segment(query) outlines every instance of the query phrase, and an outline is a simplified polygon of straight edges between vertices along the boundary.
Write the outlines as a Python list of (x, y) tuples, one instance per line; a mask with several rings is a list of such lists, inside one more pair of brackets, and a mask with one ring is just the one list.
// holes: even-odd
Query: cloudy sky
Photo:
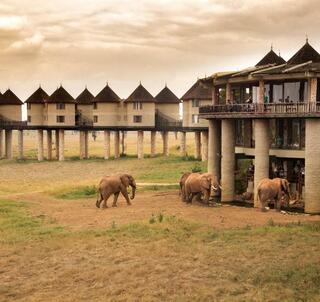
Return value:
[(35, 90), (40, 83), (49, 94), (61, 83), (75, 98), (86, 85), (95, 95), (108, 81), (113, 89), (123, 98), (127, 97), (137, 85), (141, 81), (152, 94), (156, 94), (166, 83), (180, 97), (197, 77), (203, 77), (217, 71), (234, 70), (253, 65), (273, 46), (287, 60), (304, 42), (307, 33), (310, 43), (320, 51), (320, 0), (270, 0), (266, 1), (242, 0), (140, 0), (113, 0), (56, 0), (52, 1), (34, 0), (0, 0), (0, 87), (2, 91), (9, 87), (23, 100)]

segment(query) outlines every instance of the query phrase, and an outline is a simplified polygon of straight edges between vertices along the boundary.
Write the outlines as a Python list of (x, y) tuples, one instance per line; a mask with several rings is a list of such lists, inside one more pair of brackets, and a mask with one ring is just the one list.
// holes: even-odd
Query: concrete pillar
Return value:
[(201, 157), (201, 133), (200, 131), (196, 131), (195, 134), (195, 157), (196, 159), (200, 159)]
[(144, 158), (143, 141), (144, 132), (140, 130), (137, 133), (137, 149), (138, 159), (142, 159)]
[(208, 152), (208, 172), (217, 175), (220, 180), (221, 177), (220, 169), (221, 163), (221, 122), (218, 120), (211, 119), (210, 121), (209, 119)]
[[(312, 214), (320, 214), (320, 198), (319, 200), (320, 192), (319, 180), (320, 178), (320, 144), (319, 139), (320, 123), (320, 119), (306, 119), (305, 132), (305, 196), (305, 212)], [(311, 78), (308, 82), (308, 102), (312, 105), (316, 103), (317, 99), (317, 78)]]
[(110, 132), (109, 130), (105, 130), (104, 133), (104, 159), (109, 159), (110, 157)]
[(163, 139), (163, 155), (165, 156), (169, 156), (169, 132), (167, 131), (163, 131), (162, 137)]
[(7, 159), (11, 159), (13, 158), (12, 145), (12, 130), (5, 130), (5, 143), (6, 157)]
[(228, 83), (226, 85), (226, 102), (229, 101), (233, 102), (233, 96), (232, 92), (231, 85), (232, 84)]
[(221, 125), (221, 151), (222, 155), (221, 166), (221, 186), (222, 184), (221, 201), (224, 202), (229, 202), (234, 200), (235, 194), (235, 129), (234, 120), (222, 120)]
[(52, 130), (47, 130), (47, 158), (48, 160), (52, 160)]
[(116, 159), (120, 157), (120, 138), (119, 131), (115, 131), (114, 134), (114, 158)]
[(37, 137), (38, 141), (37, 148), (37, 155), (38, 161), (43, 161), (44, 157), (43, 140), (43, 130), (39, 129), (38, 131), (37, 129)]
[(320, 188), (319, 184), (320, 174), (320, 141), (319, 143), (320, 119), (306, 119), (305, 154), (305, 212), (312, 214), (320, 214)]
[(18, 159), (21, 159), (19, 160), (23, 159), (23, 130), (18, 130)]
[(65, 158), (64, 157), (64, 130), (60, 129), (59, 132), (59, 161), (64, 161)]
[(156, 131), (151, 131), (151, 157), (154, 157), (156, 154)]
[(201, 143), (202, 141), (201, 146), (202, 148), (201, 153), (202, 157), (202, 161), (207, 161), (208, 159), (208, 131), (202, 131), (201, 134)]
[(264, 101), (265, 85), (264, 81), (263, 80), (259, 80), (258, 98), (257, 102), (260, 104), (261, 104), (259, 110), (262, 111), (264, 110), (264, 105), (263, 107)]
[(187, 156), (186, 140), (186, 132), (180, 132), (180, 155), (183, 157)]
[(80, 159), (84, 159), (85, 157), (85, 133), (84, 131), (80, 131), (79, 133), (80, 153)]
[(124, 155), (126, 154), (126, 142), (125, 137), (126, 139), (126, 133), (125, 131), (121, 131), (121, 154)]
[(56, 155), (56, 159), (59, 160), (59, 130), (55, 130), (55, 141)]
[(86, 159), (90, 158), (89, 157), (89, 133), (88, 131), (84, 131), (84, 154)]
[(270, 142), (269, 135), (269, 124), (268, 120), (260, 119), (256, 119), (255, 122), (255, 161), (254, 184), (254, 206), (259, 208), (260, 204), (257, 198), (257, 187), (259, 182), (264, 178), (269, 178), (269, 146)]
[(4, 136), (4, 132), (1, 128), (0, 130), (0, 160), (4, 155), (4, 144), (3, 140)]

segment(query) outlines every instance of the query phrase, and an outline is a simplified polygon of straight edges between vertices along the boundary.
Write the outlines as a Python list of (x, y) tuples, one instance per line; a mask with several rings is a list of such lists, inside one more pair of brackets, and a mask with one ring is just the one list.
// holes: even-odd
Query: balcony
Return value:
[(199, 115), (201, 118), (216, 119), (239, 118), (320, 118), (320, 103), (294, 102), (288, 103), (278, 103), (260, 104), (254, 103), (236, 104), (218, 105), (214, 105), (204, 106), (199, 108)]

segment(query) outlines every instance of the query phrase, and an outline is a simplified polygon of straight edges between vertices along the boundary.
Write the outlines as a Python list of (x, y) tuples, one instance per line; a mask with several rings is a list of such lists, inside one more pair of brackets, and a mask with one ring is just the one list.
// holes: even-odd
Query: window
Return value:
[(32, 116), (28, 115), (27, 120), (29, 122), (31, 122), (31, 117)]
[(27, 103), (27, 109), (30, 110), (31, 108), (31, 103)]
[(59, 123), (64, 123), (65, 121), (65, 116), (57, 116), (56, 118), (56, 122)]
[(56, 109), (59, 110), (64, 110), (65, 108), (65, 104), (63, 103), (57, 103), (56, 105)]
[(200, 105), (200, 101), (198, 100), (192, 100), (192, 107), (199, 107)]
[(199, 116), (197, 114), (193, 114), (192, 117), (192, 123), (198, 124), (199, 122)]
[(97, 103), (95, 101), (93, 104), (93, 109), (97, 109)]
[(141, 110), (143, 108), (142, 103), (143, 102), (134, 102), (133, 105), (133, 109), (136, 110)]
[(98, 121), (98, 116), (96, 115), (94, 115), (93, 118), (94, 123), (97, 123)]
[(133, 116), (133, 122), (136, 123), (141, 123), (142, 121), (142, 116), (140, 115), (137, 115)]

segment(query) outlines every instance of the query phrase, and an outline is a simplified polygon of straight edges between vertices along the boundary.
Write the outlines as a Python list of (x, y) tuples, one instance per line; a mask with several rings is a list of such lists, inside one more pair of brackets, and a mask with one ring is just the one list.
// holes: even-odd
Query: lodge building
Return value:
[[(216, 73), (209, 77), (197, 80), (181, 99), (177, 98), (166, 85), (154, 98), (140, 83), (127, 99), (121, 99), (108, 84), (94, 97), (87, 88), (75, 99), (61, 86), (49, 96), (40, 86), (26, 101), (28, 122), (21, 122), (21, 102), (11, 89), (0, 95), (0, 157), (12, 158), (12, 130), (18, 130), (18, 158), (23, 158), (23, 130), (38, 130), (38, 159), (43, 161), (43, 131), (47, 131), (47, 159), (52, 159), (52, 131), (55, 131), (56, 157), (60, 160), (64, 160), (64, 130), (80, 130), (80, 158), (88, 158), (88, 131), (104, 131), (105, 159), (110, 158), (110, 138), (112, 132), (114, 137), (114, 158), (120, 157), (120, 134), (122, 130), (122, 146), (125, 131), (137, 131), (137, 150), (138, 158), (144, 158), (143, 140), (145, 131), (151, 132), (151, 156), (155, 155), (156, 132), (161, 132), (163, 140), (163, 155), (169, 155), (168, 131), (180, 132), (180, 151), (182, 156), (187, 155), (186, 144), (186, 132), (190, 131), (195, 133), (195, 157), (208, 161), (208, 170), (220, 175), (222, 184), (221, 201), (232, 201), (235, 197), (235, 172), (238, 158), (248, 158), (253, 160), (255, 168), (251, 189), (264, 177), (274, 177), (281, 166), (282, 176), (287, 177), (292, 184), (292, 188), (305, 202), (305, 211), (309, 213), (320, 213), (320, 187), (317, 183), (320, 178), (320, 143), (318, 143), (318, 134), (320, 130), (320, 87), (318, 80), (320, 73), (320, 54), (306, 41), (305, 45), (287, 61), (271, 49), (255, 66), (238, 71)], [(297, 179), (297, 168), (300, 171), (300, 180)], [(183, 118), (179, 119), (181, 110)]]

